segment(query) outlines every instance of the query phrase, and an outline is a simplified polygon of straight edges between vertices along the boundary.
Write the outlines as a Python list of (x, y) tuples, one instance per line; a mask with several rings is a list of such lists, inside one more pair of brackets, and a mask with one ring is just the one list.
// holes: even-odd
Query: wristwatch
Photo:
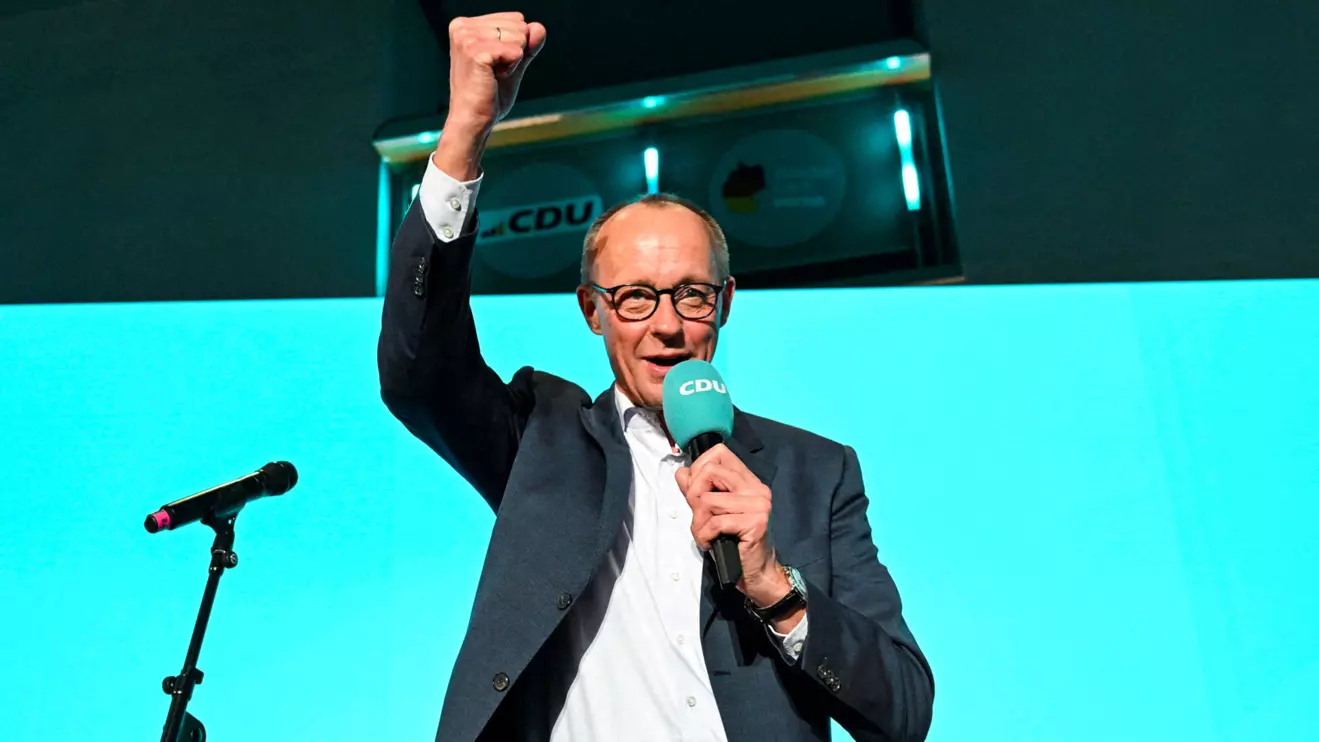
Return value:
[(807, 603), (807, 588), (798, 570), (792, 567), (784, 565), (782, 569), (790, 584), (791, 588), (788, 594), (772, 605), (762, 608), (758, 606), (748, 597), (745, 602), (747, 610), (760, 621), (768, 623), (778, 620), (790, 614)]

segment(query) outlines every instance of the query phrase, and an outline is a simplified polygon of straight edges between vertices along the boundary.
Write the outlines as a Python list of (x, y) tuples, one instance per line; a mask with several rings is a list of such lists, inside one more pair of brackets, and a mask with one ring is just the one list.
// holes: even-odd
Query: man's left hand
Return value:
[(744, 576), (736, 587), (758, 605), (769, 606), (790, 592), (791, 586), (778, 564), (773, 547), (768, 541), (768, 526), (772, 505), (772, 492), (725, 445), (719, 444), (702, 455), (690, 466), (678, 470), (676, 479), (693, 512), (691, 531), (700, 549), (708, 550), (716, 537), (722, 534), (735, 535), (739, 540), (739, 552)]

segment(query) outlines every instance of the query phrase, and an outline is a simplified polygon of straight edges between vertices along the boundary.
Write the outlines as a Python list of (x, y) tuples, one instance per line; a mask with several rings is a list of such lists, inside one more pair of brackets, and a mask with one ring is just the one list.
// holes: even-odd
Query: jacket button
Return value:
[(566, 610), (572, 603), (572, 597), (568, 592), (563, 592), (558, 595), (556, 603), (559, 610)]
[(495, 675), (493, 679), (492, 685), (495, 691), (502, 692), (508, 688), (509, 684), (509, 677), (504, 673), (500, 672)]
[(836, 694), (840, 691), (841, 685), (840, 681), (836, 677), (829, 679), (827, 686), (829, 690)]
[(416, 266), (414, 275), (413, 290), (414, 295), (420, 298), (424, 296), (427, 264), (427, 259), (423, 256), (418, 259)]

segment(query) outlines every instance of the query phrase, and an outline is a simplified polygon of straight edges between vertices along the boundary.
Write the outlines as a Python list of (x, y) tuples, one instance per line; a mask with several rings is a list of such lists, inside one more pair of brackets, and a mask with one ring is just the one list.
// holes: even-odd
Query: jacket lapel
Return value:
[(776, 467), (772, 461), (760, 454), (764, 446), (762, 440), (754, 429), (747, 415), (735, 409), (733, 438), (726, 444), (732, 453), (738, 457), (757, 477), (765, 485), (770, 486), (776, 472)]
[(633, 470), (630, 450), (624, 438), (612, 387), (598, 396), (592, 406), (581, 411), (582, 422), (589, 435), (596, 441), (604, 455), (606, 471), (595, 544), (589, 563), (594, 570), (616, 538), (623, 521), (628, 502)]

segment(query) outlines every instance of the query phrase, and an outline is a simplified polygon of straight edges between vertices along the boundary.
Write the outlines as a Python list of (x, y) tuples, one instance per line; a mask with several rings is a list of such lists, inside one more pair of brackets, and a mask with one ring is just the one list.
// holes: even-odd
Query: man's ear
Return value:
[(719, 322), (719, 327), (722, 327), (727, 323), (735, 290), (735, 279), (731, 276), (729, 276), (722, 295), (722, 304), (720, 309)]
[(588, 326), (594, 334), (602, 335), (599, 310), (595, 300), (595, 291), (587, 286), (579, 286), (576, 293), (580, 309)]

